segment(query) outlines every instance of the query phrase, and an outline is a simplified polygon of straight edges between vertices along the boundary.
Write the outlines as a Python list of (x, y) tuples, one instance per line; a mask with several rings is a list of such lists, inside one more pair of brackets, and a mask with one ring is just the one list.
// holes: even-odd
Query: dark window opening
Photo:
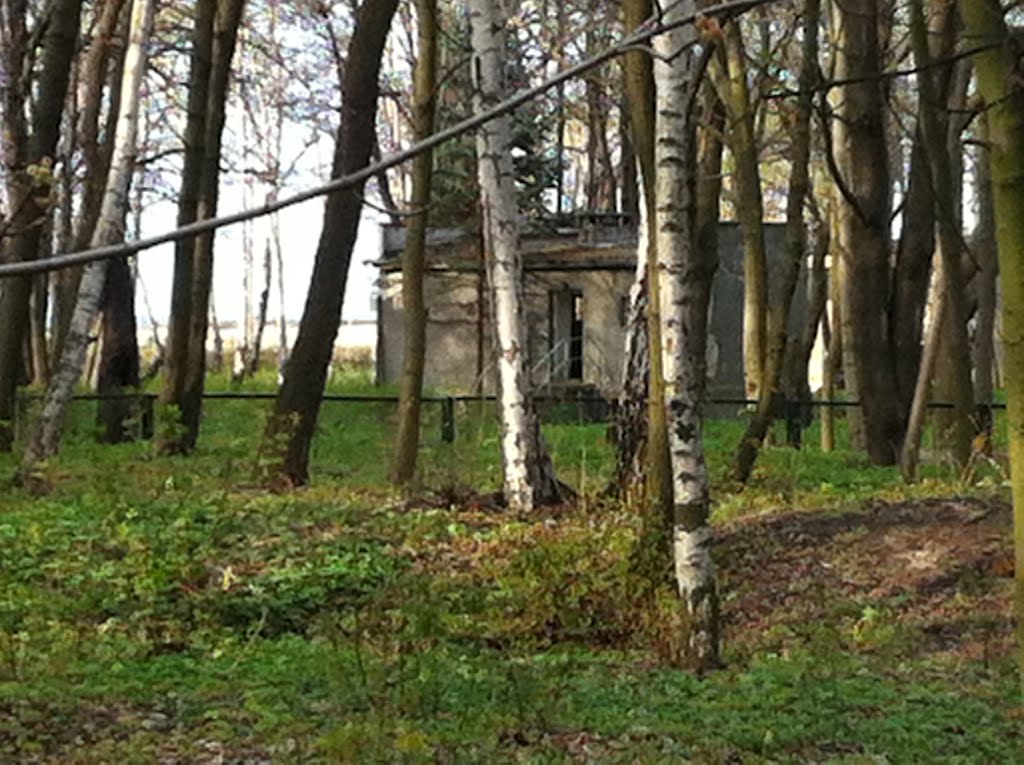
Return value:
[(559, 380), (582, 381), (584, 372), (584, 343), (583, 300), (582, 292), (564, 288), (549, 292), (549, 335), (550, 379)]

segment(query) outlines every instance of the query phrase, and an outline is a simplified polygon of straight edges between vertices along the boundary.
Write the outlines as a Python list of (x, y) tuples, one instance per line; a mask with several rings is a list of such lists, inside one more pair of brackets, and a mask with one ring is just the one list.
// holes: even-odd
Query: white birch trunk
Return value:
[[(511, 153), (511, 116), (506, 114), (480, 127), (477, 134), (478, 175), (488, 278), (490, 282), (497, 349), (498, 384), (505, 500), (510, 510), (527, 513), (538, 503), (557, 498), (558, 491), (529, 397), (526, 336), (523, 315), (522, 278), (523, 271), (519, 245), (518, 213), (514, 185), (514, 171)], [(480, 112), (500, 102), (504, 95), (504, 23), (508, 15), (496, 0), (469, 0), (475, 111)]]
[[(654, 72), (656, 95), (656, 243), (661, 309), (662, 356), (673, 487), (673, 553), (675, 577), (683, 611), (683, 649), (686, 661), (701, 668), (717, 664), (719, 643), (717, 582), (710, 552), (712, 534), (709, 524), (709, 486), (702, 440), (702, 403), (705, 385), (700, 335), (707, 330), (701, 295), (703, 274), (695, 252), (695, 125), (691, 113), (696, 81), (695, 53), (692, 48), (696, 31), (688, 24), (654, 38)], [(673, 5), (665, 13), (666, 24), (693, 13), (695, 3), (691, 0)]]
[[(124, 61), (124, 72), (121, 89), (121, 109), (114, 138), (114, 154), (107, 180), (99, 220), (89, 246), (98, 247), (123, 241), (129, 189), (135, 168), (137, 127), (142, 84), (146, 66), (146, 45), (152, 30), (156, 0), (134, 0), (131, 12), (128, 47)], [(86, 268), (78, 291), (70, 328), (58, 365), (44, 399), (43, 407), (23, 456), (22, 472), (27, 475), (39, 461), (56, 454), (66, 413), (76, 384), (80, 378), (105, 281), (107, 260), (90, 263)]]

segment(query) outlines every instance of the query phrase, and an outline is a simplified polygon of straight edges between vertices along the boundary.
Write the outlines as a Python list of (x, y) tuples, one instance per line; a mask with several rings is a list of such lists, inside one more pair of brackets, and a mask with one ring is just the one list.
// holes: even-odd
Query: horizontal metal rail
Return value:
[[(496, 402), (497, 396), (490, 394), (454, 394), (450, 395), (428, 395), (420, 397), (423, 403), (441, 405), (440, 433), (442, 441), (450, 444), (456, 438), (455, 403)], [(850, 408), (860, 406), (859, 400), (821, 400), (817, 399), (791, 400), (780, 398), (776, 403), (776, 411), (783, 414), (779, 418), (798, 430), (804, 428), (797, 421), (802, 410), (810, 407), (833, 408)], [(89, 393), (75, 394), (71, 400), (80, 401), (135, 400), (144, 402), (144, 420), (151, 424), (153, 406), (160, 395), (150, 392), (120, 392), (116, 393)], [(532, 396), (537, 403), (558, 403), (603, 405), (613, 408), (617, 402), (592, 393), (576, 395), (569, 392), (560, 395), (547, 394)], [(255, 391), (217, 391), (203, 393), (203, 400), (269, 401), (277, 398), (277, 392)], [(398, 395), (364, 394), (323, 394), (321, 400), (325, 402), (398, 404)], [(18, 433), (24, 403), (43, 398), (41, 393), (22, 392), (18, 395), (14, 419), (15, 432)], [(705, 403), (712, 405), (739, 406), (755, 406), (759, 401), (745, 398), (709, 398)], [(1007, 404), (1000, 402), (975, 404), (978, 411), (1004, 410)], [(930, 402), (927, 406), (931, 409), (952, 409), (955, 405), (950, 402)], [(149, 436), (151, 425), (145, 429)]]

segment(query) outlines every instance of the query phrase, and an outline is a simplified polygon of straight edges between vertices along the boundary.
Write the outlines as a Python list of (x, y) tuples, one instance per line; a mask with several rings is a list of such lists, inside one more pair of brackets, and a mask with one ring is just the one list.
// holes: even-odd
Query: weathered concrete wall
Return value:
[[(622, 307), (633, 279), (632, 247), (621, 229), (617, 229), (611, 242), (604, 239), (574, 240), (571, 247), (553, 240), (523, 241), (527, 271), (524, 287), (530, 366), (535, 385), (543, 386), (557, 376), (559, 362), (552, 353), (551, 292), (576, 292), (582, 294), (583, 346), (583, 382), (597, 386), (606, 396), (614, 396), (621, 383), (625, 339)], [(483, 367), (483, 390), (494, 391), (494, 355), (488, 308), (483, 305), (483, 322), (480, 318), (476, 245), (447, 234), (433, 248), (431, 258), (447, 261), (453, 270), (429, 272), (425, 282), (428, 317), (425, 387), (437, 390), (472, 391)], [(743, 284), (739, 226), (722, 223), (719, 234), (719, 268), (715, 278), (710, 318), (709, 389), (712, 396), (743, 396), (742, 324), (743, 320)], [(399, 272), (382, 273), (379, 318), (378, 379), (383, 382), (397, 382), (401, 373), (403, 330)], [(782, 225), (765, 225), (770, 277), (776, 279), (782, 256), (784, 231)], [(806, 302), (802, 283), (795, 294), (791, 329), (800, 326)], [(482, 365), (478, 353), (480, 327), (484, 330)], [(595, 267), (582, 271), (582, 261)]]

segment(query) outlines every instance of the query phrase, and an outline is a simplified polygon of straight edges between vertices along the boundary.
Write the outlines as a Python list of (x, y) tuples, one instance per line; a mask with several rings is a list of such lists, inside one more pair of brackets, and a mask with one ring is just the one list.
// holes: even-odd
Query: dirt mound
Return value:
[(879, 502), (863, 509), (834, 513), (791, 512), (767, 518), (744, 519), (728, 526), (719, 537), (717, 554), (722, 570), (727, 644), (764, 643), (765, 632), (771, 628), (781, 644), (794, 640), (811, 640), (817, 629), (845, 630), (852, 647), (871, 649), (873, 635), (886, 630), (888, 639), (912, 638), (903, 650), (955, 653), (965, 658), (985, 659), (1009, 650), (1012, 642), (1012, 522), (1010, 506), (998, 501), (968, 498), (925, 500), (895, 504)]

